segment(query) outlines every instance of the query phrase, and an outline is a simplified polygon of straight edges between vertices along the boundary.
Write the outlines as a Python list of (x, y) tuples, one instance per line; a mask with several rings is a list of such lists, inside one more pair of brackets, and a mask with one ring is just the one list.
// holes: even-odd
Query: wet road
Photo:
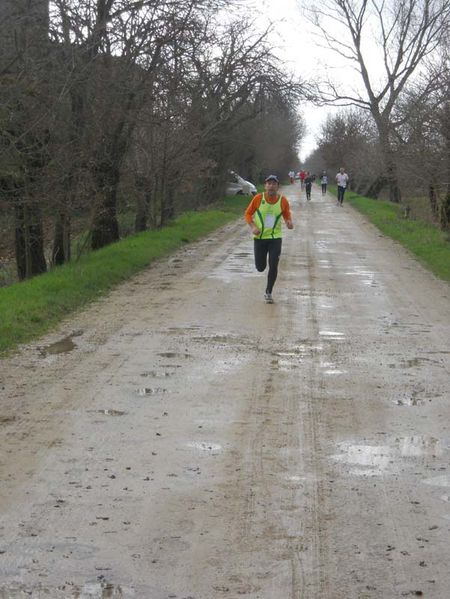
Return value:
[(297, 186), (284, 189), (292, 204), (296, 228), (286, 232), (273, 306), (262, 303), (265, 276), (253, 271), (252, 242), (245, 224), (239, 222), (159, 263), (62, 325), (61, 329), (1, 364), (0, 597), (184, 599), (314, 599), (389, 598), (409, 596), (447, 598), (450, 586), (450, 388), (450, 288), (426, 272), (396, 244), (385, 238), (346, 205), (341, 209), (314, 189), (312, 202), (307, 205)]

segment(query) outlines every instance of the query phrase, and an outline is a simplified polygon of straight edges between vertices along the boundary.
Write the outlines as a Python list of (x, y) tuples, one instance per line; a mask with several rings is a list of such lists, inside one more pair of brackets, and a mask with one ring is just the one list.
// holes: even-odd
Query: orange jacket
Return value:
[[(255, 195), (245, 211), (245, 218), (246, 222), (250, 225), (253, 221), (253, 215), (258, 209), (261, 203), (263, 195), (264, 194), (260, 193)], [(283, 195), (281, 198), (281, 205), (282, 215), (285, 221), (285, 222), (291, 220), (291, 215), (289, 203), (287, 199)], [(278, 200), (278, 193), (272, 200), (266, 192), (265, 197), (266, 201), (270, 204), (275, 204)]]

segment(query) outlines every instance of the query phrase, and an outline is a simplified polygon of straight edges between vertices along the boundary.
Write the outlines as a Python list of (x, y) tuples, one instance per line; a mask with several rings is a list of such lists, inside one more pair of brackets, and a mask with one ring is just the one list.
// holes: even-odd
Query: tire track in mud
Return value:
[(257, 354), (258, 359), (272, 362), (269, 371), (262, 376), (260, 370), (253, 381), (249, 404), (245, 419), (256, 424), (252, 427), (252, 434), (245, 449), (245, 468), (239, 481), (244, 500), (241, 523), (245, 539), (252, 539), (251, 543), (254, 553), (262, 553), (270, 546), (271, 560), (270, 569), (273, 579), (270, 592), (275, 593), (279, 587), (275, 584), (277, 563), (290, 564), (288, 572), (285, 567), (280, 581), (285, 596), (294, 599), (302, 598), (305, 581), (301, 555), (304, 550), (304, 523), (299, 504), (299, 494), (301, 487), (297, 482), (299, 470), (300, 447), (296, 390), (291, 389), (288, 395), (279, 392), (276, 379), (279, 373), (276, 363), (276, 351), (269, 354), (260, 350)]

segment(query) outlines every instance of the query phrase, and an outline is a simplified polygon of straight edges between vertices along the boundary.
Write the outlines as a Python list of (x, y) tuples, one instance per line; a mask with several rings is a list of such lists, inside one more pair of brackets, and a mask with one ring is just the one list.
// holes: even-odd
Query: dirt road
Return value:
[(265, 276), (254, 272), (251, 239), (242, 220), (147, 270), (21, 353), (0, 363), (1, 490), (0, 597), (183, 599), (349, 599), (418, 596), (443, 599), (450, 596), (450, 388), (450, 288), (425, 271), (396, 244), (385, 238), (348, 206), (341, 208), (315, 189), (308, 205), (296, 186), (284, 189), (292, 204), (296, 228), (286, 232), (274, 305), (263, 304)]

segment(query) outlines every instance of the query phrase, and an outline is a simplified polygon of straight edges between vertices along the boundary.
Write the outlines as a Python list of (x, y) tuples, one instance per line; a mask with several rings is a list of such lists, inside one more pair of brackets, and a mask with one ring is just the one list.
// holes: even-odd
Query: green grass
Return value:
[[(399, 242), (413, 254), (423, 265), (437, 276), (446, 281), (450, 281), (450, 238), (448, 233), (443, 232), (436, 227), (421, 220), (412, 220), (404, 218), (403, 214), (404, 210), (403, 206), (386, 201), (370, 199), (348, 191), (345, 195), (344, 202), (348, 203), (364, 215), (386, 235)], [(336, 195), (335, 186), (330, 186), (330, 191)]]
[(164, 228), (133, 235), (99, 250), (83, 256), (77, 261), (53, 269), (48, 273), (0, 289), (0, 354), (4, 354), (16, 348), (18, 344), (27, 342), (40, 336), (72, 312), (109, 291), (113, 287), (151, 264), (154, 260), (166, 256), (184, 244), (197, 240), (240, 216), (243, 218), (243, 213), (249, 201), (248, 197), (237, 196), (228, 198), (211, 208), (200, 212), (189, 212), (180, 216)]

